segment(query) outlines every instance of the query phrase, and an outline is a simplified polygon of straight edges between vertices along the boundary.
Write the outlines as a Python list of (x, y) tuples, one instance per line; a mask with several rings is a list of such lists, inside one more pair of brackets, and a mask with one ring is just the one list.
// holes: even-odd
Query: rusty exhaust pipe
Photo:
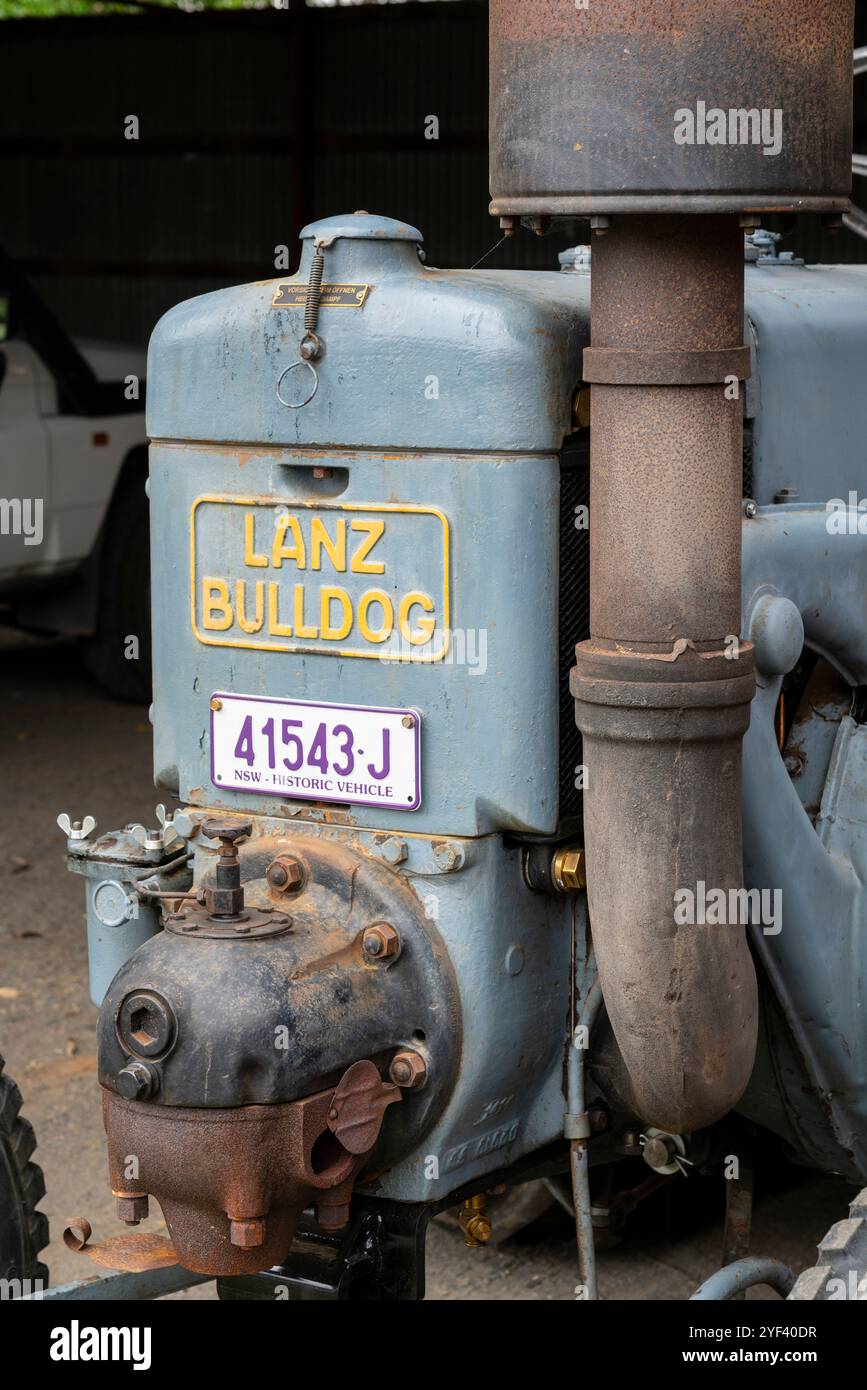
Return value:
[(757, 986), (743, 925), (676, 924), (677, 890), (742, 888), (741, 749), (754, 688), (752, 649), (740, 641), (742, 406), (737, 383), (750, 369), (743, 337), (743, 246), (736, 217), (647, 216), (618, 219), (594, 247), (591, 348), (585, 352), (584, 376), (593, 383), (591, 447), (591, 639), (578, 647), (572, 681), (586, 764), (585, 819), (590, 919), (607, 1010), (643, 1119), (673, 1133), (705, 1127), (733, 1108), (749, 1081), (757, 1034)]
[(743, 330), (743, 248), (739, 217), (811, 209), (840, 216), (851, 188), (851, 59), (854, 0), (719, 0), (614, 0), (577, 7), (568, 0), (491, 0), (491, 211), (509, 231), (522, 218), (540, 232), (552, 216), (590, 216), (594, 231), (591, 346), (584, 355), (584, 379), (591, 383), (591, 638), (578, 647), (572, 686), (584, 739), (586, 848), (590, 919), (605, 1003), (641, 1117), (671, 1133), (705, 1127), (734, 1107), (749, 1080), (757, 1034), (757, 985), (742, 923), (710, 926), (678, 919), (676, 893), (742, 888), (741, 750), (754, 684), (752, 650), (739, 640), (743, 378), (749, 373)]

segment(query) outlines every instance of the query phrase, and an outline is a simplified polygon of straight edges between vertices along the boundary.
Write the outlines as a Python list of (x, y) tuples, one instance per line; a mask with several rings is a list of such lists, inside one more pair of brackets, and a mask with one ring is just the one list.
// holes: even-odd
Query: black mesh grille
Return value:
[(743, 436), (743, 459), (742, 494), (743, 498), (754, 498), (753, 438), (751, 428), (745, 424)]
[(560, 790), (560, 823), (581, 818), (582, 794), (575, 786), (576, 770), (582, 760), (582, 737), (575, 723), (574, 702), (569, 689), (569, 673), (574, 664), (574, 646), (589, 636), (589, 530), (576, 528), (576, 508), (589, 505), (589, 445), (586, 437), (579, 442), (568, 442), (561, 455), (559, 597)]

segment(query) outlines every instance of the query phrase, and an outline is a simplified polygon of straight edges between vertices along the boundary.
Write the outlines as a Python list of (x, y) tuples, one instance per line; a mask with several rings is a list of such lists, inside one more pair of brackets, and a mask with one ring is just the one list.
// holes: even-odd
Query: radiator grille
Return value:
[(576, 770), (582, 761), (582, 737), (575, 723), (574, 701), (569, 691), (569, 675), (574, 663), (574, 646), (589, 636), (589, 531), (575, 527), (577, 506), (589, 506), (589, 443), (585, 435), (581, 441), (567, 443), (561, 455), (559, 581), (559, 686), (560, 708), (559, 733), (560, 765), (560, 824), (581, 820), (582, 794), (575, 786)]

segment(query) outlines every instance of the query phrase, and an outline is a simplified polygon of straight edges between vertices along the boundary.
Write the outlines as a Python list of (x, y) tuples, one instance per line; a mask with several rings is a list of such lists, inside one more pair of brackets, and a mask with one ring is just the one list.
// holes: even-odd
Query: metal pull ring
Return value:
[[(319, 379), (317, 372), (311, 361), (299, 358), (284, 369), (279, 376), (276, 387), (276, 395), (281, 404), (290, 409), (299, 409), (312, 401), (318, 389)], [(285, 399), (281, 392), (281, 386), (287, 375), (300, 367), (307, 367), (313, 375), (313, 382), (312, 389), (303, 400), (296, 402), (291, 402)]]

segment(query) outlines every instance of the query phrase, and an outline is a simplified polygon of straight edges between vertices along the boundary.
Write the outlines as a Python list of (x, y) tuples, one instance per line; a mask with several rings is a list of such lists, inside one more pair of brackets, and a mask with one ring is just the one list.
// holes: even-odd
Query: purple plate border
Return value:
[[(420, 744), (421, 716), (418, 710), (411, 708), (389, 707), (376, 707), (330, 702), (295, 700), (290, 698), (254, 696), (216, 691), (207, 698), (225, 700), (241, 700), (258, 703), (278, 704), (295, 707), (346, 710), (357, 710), (369, 713), (409, 714), (414, 718), (416, 798), (413, 803), (404, 805), (393, 803), (390, 808), (408, 812), (419, 810), (421, 803)], [(381, 809), (385, 803), (381, 800), (334, 801), (327, 797), (314, 798), (283, 793), (273, 789), (257, 789), (247, 786), (242, 787), (228, 786), (216, 782), (214, 760), (214, 711), (210, 710), (210, 742), (209, 755), (211, 784), (219, 791), (248, 792), (253, 795), (266, 796), (279, 800), (305, 801), (309, 803), (325, 802), (332, 805), (353, 806), (375, 806)]]

